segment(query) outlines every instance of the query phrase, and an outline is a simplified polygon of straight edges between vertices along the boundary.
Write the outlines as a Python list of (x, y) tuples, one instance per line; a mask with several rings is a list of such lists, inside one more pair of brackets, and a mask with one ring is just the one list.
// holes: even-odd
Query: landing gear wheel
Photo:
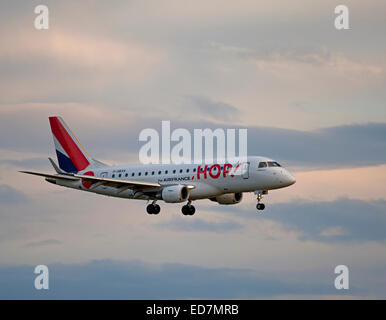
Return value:
[(155, 204), (154, 206), (154, 210), (153, 214), (157, 215), (158, 214), (159, 214), (161, 209), (159, 205)]
[(149, 214), (153, 214), (154, 213), (154, 209), (155, 209), (153, 204), (149, 204), (146, 209), (147, 213)]
[(184, 205), (181, 210), (182, 214), (185, 215), (189, 215), (189, 206), (188, 205)]
[(156, 204), (149, 204), (146, 209), (148, 214), (155, 214), (155, 215), (159, 214), (160, 210), (160, 206)]
[(189, 209), (189, 215), (194, 215), (195, 212), (195, 208), (192, 204)]
[(188, 205), (184, 205), (181, 210), (182, 214), (185, 215), (193, 215), (195, 212), (195, 207), (191, 205), (190, 206)]
[(258, 203), (256, 206), (257, 210), (264, 210), (265, 209), (265, 205), (262, 203)]

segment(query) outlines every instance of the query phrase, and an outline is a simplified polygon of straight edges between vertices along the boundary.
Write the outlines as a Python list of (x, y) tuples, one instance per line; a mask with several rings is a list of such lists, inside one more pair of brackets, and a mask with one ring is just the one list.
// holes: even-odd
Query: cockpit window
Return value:
[(268, 167), (281, 167), (281, 165), (280, 164), (276, 162), (271, 161), (269, 162), (268, 163)]
[(263, 168), (267, 167), (267, 162), (260, 162), (258, 168)]

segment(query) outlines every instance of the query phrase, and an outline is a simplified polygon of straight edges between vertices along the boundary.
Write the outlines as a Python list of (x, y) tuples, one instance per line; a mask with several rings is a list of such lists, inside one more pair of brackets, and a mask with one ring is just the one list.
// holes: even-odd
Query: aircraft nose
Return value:
[(286, 177), (286, 183), (288, 186), (294, 184), (296, 181), (296, 179), (291, 173), (287, 172)]

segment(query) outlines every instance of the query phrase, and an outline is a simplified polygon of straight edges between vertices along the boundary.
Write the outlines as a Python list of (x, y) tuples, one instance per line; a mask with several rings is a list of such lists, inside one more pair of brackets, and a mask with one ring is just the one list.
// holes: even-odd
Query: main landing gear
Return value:
[(154, 203), (149, 204), (146, 209), (148, 214), (154, 214), (156, 215), (160, 213), (160, 206), (155, 203), (155, 201), (152, 202)]
[(257, 196), (257, 202), (258, 202), (256, 206), (257, 210), (264, 210), (265, 208), (265, 204), (259, 202), (262, 200), (263, 196), (263, 195), (269, 193), (266, 191), (255, 191), (255, 193)]
[[(147, 206), (146, 210), (148, 214), (152, 214), (156, 215), (160, 213), (160, 206), (156, 204), (156, 201), (153, 201), (152, 203)], [(181, 210), (184, 216), (185, 215), (194, 215), (195, 211), (195, 208), (192, 204), (191, 206), (191, 201), (188, 201), (188, 204), (184, 205)]]
[(192, 204), (191, 206), (191, 201), (189, 200), (187, 205), (184, 205), (181, 210), (182, 214), (185, 215), (194, 215), (195, 211), (195, 208)]

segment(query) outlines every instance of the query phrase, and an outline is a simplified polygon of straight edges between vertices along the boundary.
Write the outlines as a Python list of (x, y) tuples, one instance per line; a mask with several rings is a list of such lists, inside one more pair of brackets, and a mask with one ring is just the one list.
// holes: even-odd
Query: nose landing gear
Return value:
[(255, 193), (257, 196), (257, 202), (258, 202), (256, 206), (257, 210), (259, 210), (260, 211), (265, 209), (265, 204), (261, 203), (261, 201), (263, 197), (263, 195), (268, 193), (268, 191), (264, 190), (262, 191), (255, 191)]
[(265, 204), (261, 203), (258, 203), (256, 206), (257, 210), (264, 210), (265, 208)]

